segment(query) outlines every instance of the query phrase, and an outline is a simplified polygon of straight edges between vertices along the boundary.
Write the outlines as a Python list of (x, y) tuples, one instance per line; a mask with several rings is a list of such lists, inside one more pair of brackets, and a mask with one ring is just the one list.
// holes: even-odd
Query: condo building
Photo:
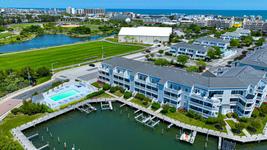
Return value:
[(197, 45), (208, 46), (210, 47), (215, 46), (219, 47), (224, 50), (225, 50), (230, 46), (230, 42), (227, 40), (226, 40), (215, 38), (210, 37), (206, 36), (207, 37), (202, 37), (195, 40), (193, 44)]
[(238, 28), (236, 31), (232, 32), (227, 32), (220, 37), (224, 40), (230, 40), (228, 41), (235, 39), (241, 39), (242, 36), (249, 36), (251, 33), (251, 31), (247, 29)]
[(111, 59), (103, 61), (100, 67), (99, 66), (98, 80), (115, 86), (119, 86), (134, 93), (140, 93), (162, 104), (168, 104), (180, 109), (191, 110), (198, 113), (204, 117), (217, 117), (219, 113), (226, 114), (232, 112), (236, 112), (241, 117), (250, 117), (255, 107), (259, 107), (266, 99), (267, 89), (267, 76), (265, 72), (255, 69), (249, 66), (245, 66), (232, 68), (220, 76), (216, 76), (211, 73), (198, 74), (196, 73), (190, 73), (180, 69), (156, 66), (152, 64), (142, 62), (119, 57), (115, 57)]
[(203, 59), (207, 58), (207, 56), (208, 48), (200, 45), (197, 45), (181, 42), (171, 46), (170, 51), (172, 53), (175, 55), (182, 55), (180, 54), (186, 55), (194, 59)]

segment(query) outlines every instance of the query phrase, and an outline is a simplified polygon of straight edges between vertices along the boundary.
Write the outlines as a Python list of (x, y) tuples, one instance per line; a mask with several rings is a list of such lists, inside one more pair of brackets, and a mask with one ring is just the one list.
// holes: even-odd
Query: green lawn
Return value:
[(149, 102), (147, 105), (144, 105), (142, 101), (138, 99), (134, 98), (130, 101), (132, 102), (143, 107), (148, 108), (150, 104)]
[(120, 92), (122, 91), (119, 90), (114, 93), (113, 94), (119, 97), (123, 96), (124, 94)]
[(95, 82), (90, 85), (93, 85), (95, 87), (99, 89), (103, 87), (103, 83), (99, 82)]
[(12, 35), (12, 34), (8, 32), (6, 33), (0, 33), (0, 39), (8, 37)]
[(231, 128), (235, 128), (235, 124), (237, 124), (232, 120), (226, 120), (227, 123)]
[[(17, 115), (10, 114), (10, 115), (5, 118), (0, 124), (0, 149), (6, 150), (11, 149), (21, 150), (23, 149), (19, 144), (18, 142), (14, 140), (12, 135), (10, 131), (11, 129), (19, 126), (26, 123), (31, 121), (42, 116), (44, 114), (39, 114), (30, 116), (21, 114)], [(4, 147), (1, 147), (2, 146)]]
[(112, 98), (114, 97), (106, 93), (104, 93), (100, 95), (93, 98)]
[[(215, 130), (217, 131), (219, 129), (216, 129), (214, 125), (211, 125), (205, 124), (205, 122), (191, 118), (182, 113), (178, 111), (174, 113), (167, 113), (166, 116), (167, 116), (174, 119), (182, 122), (188, 124), (204, 128)], [(222, 132), (226, 132), (225, 128)]]
[(104, 49), (104, 57), (114, 56), (125, 53), (132, 52), (142, 49), (144, 47), (138, 45), (134, 46), (125, 45), (121, 44), (114, 44), (106, 42), (96, 41), (94, 42), (89, 42), (70, 45), (55, 47), (39, 50), (17, 53), (4, 54), (0, 55), (0, 69), (7, 69), (11, 68), (14, 69), (18, 69), (27, 66), (29, 66), (35, 69), (40, 67), (45, 66), (50, 68), (52, 63), (55, 63), (54, 68), (75, 64), (87, 61), (87, 59), (92, 58), (96, 59), (97, 58), (101, 58), (102, 45)]

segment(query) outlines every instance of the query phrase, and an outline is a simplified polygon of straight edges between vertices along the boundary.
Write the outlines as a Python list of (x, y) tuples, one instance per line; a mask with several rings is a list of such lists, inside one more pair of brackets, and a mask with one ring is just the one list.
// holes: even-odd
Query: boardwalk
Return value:
[(150, 115), (154, 118), (157, 118), (164, 121), (170, 124), (169, 126), (175, 126), (186, 129), (196, 132), (206, 134), (225, 139), (228, 139), (242, 143), (255, 142), (266, 140), (267, 140), (267, 126), (265, 126), (264, 131), (265, 134), (261, 134), (249, 136), (238, 136), (217, 131), (190, 125), (168, 117), (158, 112), (159, 111), (156, 112), (150, 109), (145, 108), (138, 105), (129, 101), (125, 100), (122, 98), (117, 98), (113, 99), (99, 99), (87, 100), (71, 106), (53, 113), (52, 113), (40, 118), (16, 128), (12, 129), (12, 133), (14, 136), (21, 144), (26, 150), (36, 150), (36, 149), (33, 145), (22, 132), (24, 130), (51, 119), (73, 110), (81, 106), (90, 103), (106, 102), (105, 103), (113, 102), (117, 101), (129, 106), (136, 109), (135, 113), (140, 112), (144, 112)]
[(117, 99), (117, 100), (122, 103), (127, 104), (127, 105), (143, 112), (145, 112), (169, 123), (169, 124), (173, 124), (178, 127), (184, 128), (190, 130), (196, 131), (199, 133), (208, 134), (217, 137), (221, 137), (225, 139), (229, 139), (235, 141), (243, 143), (254, 142), (260, 141), (267, 140), (267, 132), (266, 134), (267, 127), (265, 126), (264, 132), (266, 133), (264, 134), (253, 135), (249, 137), (245, 136), (242, 136), (230, 135), (224, 132), (214, 131), (216, 130), (211, 130), (204, 128), (199, 127), (187, 124), (184, 123), (173, 119), (163, 115), (159, 113), (157, 113), (149, 109), (145, 108), (133, 103), (120, 98)]

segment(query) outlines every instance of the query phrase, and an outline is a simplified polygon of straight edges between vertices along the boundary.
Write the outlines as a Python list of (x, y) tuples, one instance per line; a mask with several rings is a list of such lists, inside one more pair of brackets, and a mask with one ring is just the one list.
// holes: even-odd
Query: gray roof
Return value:
[(249, 55), (240, 61), (239, 61), (240, 63), (249, 65), (262, 67), (267, 68), (267, 47), (263, 47), (263, 48), (258, 49), (254, 51), (251, 55)]
[(216, 76), (218, 77), (210, 76), (204, 76), (200, 74), (196, 73), (190, 73), (180, 69), (168, 67), (164, 67), (158, 66), (151, 64), (133, 60), (120, 57), (115, 57), (104, 61), (103, 63), (107, 64), (114, 68), (115, 67), (120, 67), (131, 71), (134, 73), (140, 72), (151, 76), (161, 78), (160, 83), (163, 84), (167, 81), (171, 81), (187, 86), (192, 87), (190, 86), (196, 85), (203, 86), (209, 88), (246, 88), (250, 85), (256, 85), (264, 76), (265, 72), (253, 69), (253, 68), (248, 66), (240, 67), (236, 67), (231, 69), (222, 76)]
[(179, 42), (181, 43), (178, 43), (174, 45), (171, 46), (173, 47), (180, 48), (184, 48), (193, 50), (201, 52), (207, 52), (208, 50), (209, 49), (200, 45), (196, 45), (183, 42)]
[(229, 42), (229, 41), (216, 38), (214, 38), (206, 36), (207, 37), (201, 37), (195, 40), (200, 42), (205, 41), (212, 42), (221, 43), (228, 44)]

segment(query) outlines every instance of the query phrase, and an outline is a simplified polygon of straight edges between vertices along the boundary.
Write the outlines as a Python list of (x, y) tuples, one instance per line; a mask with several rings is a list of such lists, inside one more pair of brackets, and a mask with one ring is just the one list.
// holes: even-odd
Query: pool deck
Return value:
[(139, 111), (144, 112), (165, 122), (181, 128), (187, 129), (192, 131), (200, 133), (214, 136), (219, 138), (228, 139), (242, 143), (257, 142), (267, 140), (267, 133), (266, 131), (267, 127), (265, 124), (264, 133), (264, 134), (253, 135), (248, 137), (246, 136), (242, 136), (230, 135), (226, 133), (199, 127), (187, 124), (184, 123), (177, 120), (175, 120), (164, 115), (157, 111), (156, 112), (133, 103), (122, 98), (116, 97), (118, 98), (104, 99), (95, 99), (87, 100), (58, 111), (49, 114), (45, 116), (32, 121), (32, 122), (27, 123), (19, 127), (12, 129), (12, 133), (14, 136), (21, 144), (26, 150), (34, 150), (36, 149), (31, 142), (26, 137), (22, 132), (24, 130), (35, 126), (39, 124), (47, 121), (51, 119), (66, 113), (86, 104), (90, 103), (109, 102), (114, 102), (118, 101), (119, 102), (123, 104), (121, 105), (127, 105), (135, 109), (139, 112)]

